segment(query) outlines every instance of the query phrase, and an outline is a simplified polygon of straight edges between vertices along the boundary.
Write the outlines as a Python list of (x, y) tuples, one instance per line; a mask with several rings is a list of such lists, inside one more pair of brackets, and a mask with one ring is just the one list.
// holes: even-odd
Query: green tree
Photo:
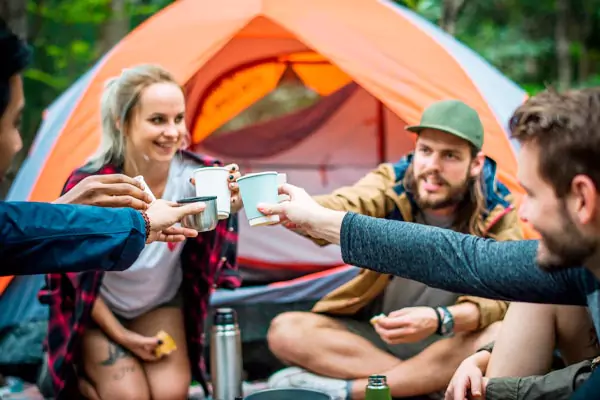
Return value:
[[(24, 143), (24, 149), (16, 161), (18, 165), (23, 161), (38, 129), (45, 109), (123, 37), (132, 29), (164, 7), (173, 0), (30, 0), (26, 3), (20, 0), (10, 0), (11, 4), (26, 6), (26, 12), (19, 13), (14, 5), (9, 8), (11, 15), (27, 15), (24, 35), (34, 50), (34, 64), (24, 73), (24, 84), (27, 95), (27, 101), (22, 132)], [(7, 184), (0, 188), (0, 198), (4, 197), (13, 177), (9, 176)], [(15, 21), (16, 26), (22, 26), (23, 21)]]

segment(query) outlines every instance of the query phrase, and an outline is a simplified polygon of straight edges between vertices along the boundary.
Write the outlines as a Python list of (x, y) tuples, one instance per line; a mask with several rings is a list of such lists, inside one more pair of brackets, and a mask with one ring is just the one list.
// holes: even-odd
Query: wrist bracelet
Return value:
[(146, 242), (148, 242), (151, 230), (151, 224), (150, 220), (145, 211), (140, 211), (145, 222), (145, 234)]

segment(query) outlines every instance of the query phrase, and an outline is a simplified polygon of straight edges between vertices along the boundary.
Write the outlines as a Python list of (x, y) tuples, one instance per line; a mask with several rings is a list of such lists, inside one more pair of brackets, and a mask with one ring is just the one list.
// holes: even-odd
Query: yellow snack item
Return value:
[(377, 321), (378, 320), (383, 317), (385, 317), (385, 314), (382, 313), (382, 314), (377, 315), (373, 317), (370, 319), (370, 323), (373, 325), (375, 325)]
[(162, 340), (162, 344), (157, 347), (155, 351), (155, 354), (160, 357), (160, 356), (167, 355), (171, 353), (177, 349), (177, 347), (173, 339), (169, 334), (162, 330), (157, 333), (156, 337), (161, 340)]

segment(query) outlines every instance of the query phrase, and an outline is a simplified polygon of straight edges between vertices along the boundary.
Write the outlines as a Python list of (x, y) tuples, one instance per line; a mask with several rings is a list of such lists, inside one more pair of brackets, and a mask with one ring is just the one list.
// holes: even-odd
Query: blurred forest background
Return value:
[[(600, 0), (399, 0), (395, 2), (413, 10), (448, 32), (473, 49), (531, 94), (543, 89), (548, 84), (562, 88), (600, 85)], [(27, 39), (34, 49), (34, 64), (25, 74), (27, 105), (22, 132), (25, 144), (20, 161), (25, 157), (39, 125), (44, 109), (126, 34), (146, 19), (173, 1), (171, 0), (0, 0), (0, 14), (18, 34)], [(350, 0), (340, 0), (340, 7), (352, 5)], [(6, 190), (6, 186), (0, 189), (0, 199)]]

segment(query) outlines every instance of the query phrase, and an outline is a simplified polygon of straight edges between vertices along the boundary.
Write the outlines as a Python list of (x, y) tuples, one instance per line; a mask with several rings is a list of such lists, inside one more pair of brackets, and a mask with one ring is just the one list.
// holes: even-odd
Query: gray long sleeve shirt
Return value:
[(539, 270), (535, 261), (538, 241), (512, 241), (500, 242), (419, 224), (372, 218), (348, 212), (342, 223), (340, 243), (344, 262), (383, 273), (395, 275), (422, 282), (430, 286), (454, 292), (502, 300), (525, 302), (576, 305), (587, 305), (590, 309), (596, 330), (600, 333), (600, 286), (591, 272), (584, 268), (572, 268), (549, 273)]

